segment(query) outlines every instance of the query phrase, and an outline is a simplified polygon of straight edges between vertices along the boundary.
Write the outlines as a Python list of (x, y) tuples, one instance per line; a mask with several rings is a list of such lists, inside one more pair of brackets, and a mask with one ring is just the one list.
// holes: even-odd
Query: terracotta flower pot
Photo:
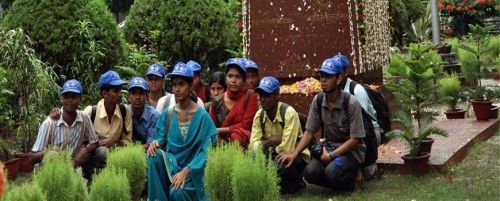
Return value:
[(3, 163), (5, 165), (5, 169), (7, 170), (8, 179), (10, 180), (14, 180), (17, 177), (19, 169), (19, 158), (15, 158)]
[(28, 153), (24, 153), (20, 152), (22, 153), (17, 153), (14, 155), (18, 158), (20, 158), (19, 166), (19, 170), (22, 172), (32, 172), (34, 168), (34, 166), (29, 159), (30, 159), (30, 154)]
[(490, 114), (489, 119), (497, 119), (498, 117), (498, 113), (500, 106), (496, 105), (492, 105), (490, 110)]
[(488, 100), (473, 100), (472, 103), (473, 109), (475, 113), (477, 121), (484, 121), (489, 119), (490, 117), (490, 113), (491, 109), (492, 101)]
[(464, 119), (465, 117), (466, 110), (462, 109), (456, 109), (454, 110), (447, 110), (444, 112), (448, 120), (449, 119)]
[(421, 175), (425, 174), (429, 172), (429, 167), (428, 160), (431, 154), (427, 153), (422, 153), (422, 154), (416, 157), (410, 157), (409, 155), (405, 155), (401, 157), (404, 161), (404, 165), (400, 167), (400, 173), (403, 174), (413, 173), (414, 174)]

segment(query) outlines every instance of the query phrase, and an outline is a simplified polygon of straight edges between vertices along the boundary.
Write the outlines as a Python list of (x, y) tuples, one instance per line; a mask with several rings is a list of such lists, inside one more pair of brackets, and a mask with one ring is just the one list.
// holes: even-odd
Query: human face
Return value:
[(323, 92), (328, 93), (333, 91), (337, 89), (341, 81), (341, 75), (331, 75), (324, 73), (321, 72), (320, 74), (320, 78), (321, 86)]
[(210, 85), (210, 93), (212, 100), (216, 98), (215, 97), (219, 95), (220, 94), (224, 93), (225, 90), (223, 86), (217, 82), (215, 82)]
[(252, 69), (248, 69), (250, 70), (247, 70), (247, 83), (249, 87), (249, 88), (253, 89), (257, 87), (259, 82), (259, 76), (258, 71)]
[(129, 92), (128, 99), (132, 106), (136, 109), (140, 109), (144, 108), (144, 106), (148, 97), (148, 95), (147, 91), (137, 87), (133, 87)]
[(79, 105), (81, 102), (81, 96), (80, 94), (68, 92), (61, 95), (60, 100), (60, 101), (63, 106), (65, 112), (74, 112), (78, 109)]
[(276, 109), (279, 99), (279, 95), (276, 93), (271, 93), (271, 94), (260, 92), (259, 95), (259, 99), (261, 107), (268, 113), (269, 113)]
[(154, 75), (149, 75), (147, 76), (147, 80), (148, 88), (149, 88), (151, 92), (155, 92), (162, 91), (164, 86), (164, 78)]
[(189, 99), (190, 97), (191, 90), (192, 84), (189, 84), (184, 78), (178, 77), (173, 77), (172, 82), (172, 87), (175, 98), (177, 102), (180, 102), (186, 99)]
[(121, 87), (114, 87), (116, 88), (111, 88), (102, 92), (104, 99), (105, 102), (108, 102), (114, 104), (120, 104), (122, 96), (121, 98), (122, 93), (121, 91)]
[(246, 84), (244, 80), (244, 76), (235, 68), (230, 68), (227, 73), (226, 80), (228, 90), (230, 90), (233, 92), (239, 92), (244, 86)]

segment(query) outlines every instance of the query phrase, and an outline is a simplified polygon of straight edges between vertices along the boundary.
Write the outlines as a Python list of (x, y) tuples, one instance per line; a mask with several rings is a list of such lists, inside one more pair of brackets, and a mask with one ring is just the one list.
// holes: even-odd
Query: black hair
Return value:
[(123, 85), (115, 86), (106, 84), (100, 87), (100, 91), (105, 91), (115, 88), (121, 89)]
[(224, 90), (227, 90), (226, 78), (226, 74), (225, 73), (220, 71), (215, 71), (217, 72), (212, 73), (209, 78), (208, 81), (208, 86), (210, 87), (213, 83), (217, 83), (223, 86)]
[(176, 75), (172, 75), (171, 78), (171, 80), (169, 81), (173, 82), (173, 79), (176, 78), (181, 78), (185, 80), (187, 83), (188, 81), (188, 84), (192, 85), (194, 80), (194, 78), (186, 77), (187, 76)]
[(228, 73), (229, 69), (234, 68), (238, 70), (243, 77), (243, 80), (246, 81), (246, 79), (247, 75), (245, 70), (244, 70), (239, 66), (235, 64), (230, 64), (232, 65), (228, 65), (226, 68), (226, 74)]

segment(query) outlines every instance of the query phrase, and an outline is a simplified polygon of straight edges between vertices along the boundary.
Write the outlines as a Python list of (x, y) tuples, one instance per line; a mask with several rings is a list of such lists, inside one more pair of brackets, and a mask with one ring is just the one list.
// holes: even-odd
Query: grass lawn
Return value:
[[(471, 149), (469, 154), (464, 161), (449, 168), (447, 172), (438, 172), (434, 171), (426, 176), (402, 176), (395, 172), (386, 172), (382, 180), (366, 184), (361, 191), (355, 194), (347, 196), (343, 195), (336, 195), (325, 188), (309, 185), (305, 191), (299, 196), (291, 198), (285, 198), (285, 200), (295, 201), (338, 200), (381, 200), (385, 201), (390, 200), (404, 201), (421, 200), (464, 200), (485, 200), (489, 201), (496, 200), (500, 200), (500, 144), (489, 142), (479, 142)], [(498, 142), (500, 138), (497, 133), (493, 138)]]

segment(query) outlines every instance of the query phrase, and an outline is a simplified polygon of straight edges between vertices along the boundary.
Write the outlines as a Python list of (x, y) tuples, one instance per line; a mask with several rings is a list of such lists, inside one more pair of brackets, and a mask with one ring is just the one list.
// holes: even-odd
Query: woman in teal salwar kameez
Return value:
[[(178, 63), (169, 75), (172, 76), (172, 85), (177, 104), (166, 109), (162, 113), (157, 123), (155, 139), (150, 145), (148, 152), (149, 156), (148, 161), (148, 200), (158, 200), (162, 201), (171, 200), (208, 200), (203, 187), (203, 180), (204, 170), (207, 158), (208, 148), (217, 142), (217, 130), (209, 115), (203, 108), (198, 106), (190, 97), (193, 78), (193, 71), (182, 63)], [(163, 146), (165, 151), (162, 150)]]

